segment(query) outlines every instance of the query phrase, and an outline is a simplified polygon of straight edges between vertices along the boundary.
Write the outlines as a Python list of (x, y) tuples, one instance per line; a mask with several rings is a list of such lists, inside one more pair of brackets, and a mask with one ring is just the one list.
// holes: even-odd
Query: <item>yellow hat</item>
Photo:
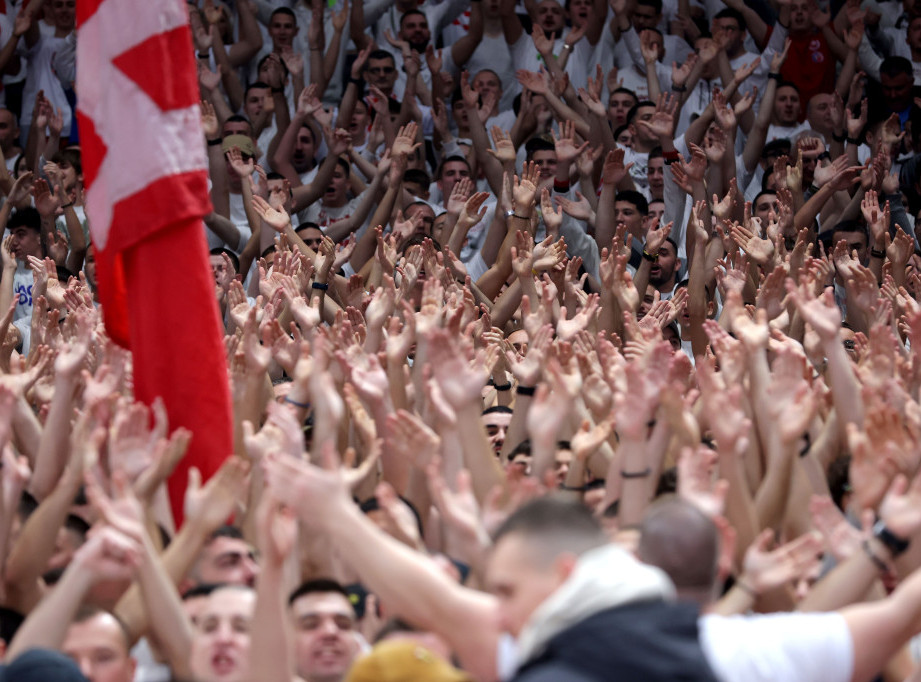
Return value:
[(471, 678), (424, 647), (414, 642), (402, 640), (382, 642), (374, 647), (370, 653), (356, 661), (346, 678), (346, 682), (470, 682)]

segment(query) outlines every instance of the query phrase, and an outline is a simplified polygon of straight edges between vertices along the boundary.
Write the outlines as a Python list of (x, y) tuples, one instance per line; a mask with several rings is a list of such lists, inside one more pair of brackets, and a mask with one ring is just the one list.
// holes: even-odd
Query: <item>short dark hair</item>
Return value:
[(427, 17), (424, 12), (417, 9), (410, 9), (405, 12), (401, 15), (399, 24), (401, 31), (404, 22), (406, 18), (415, 15), (419, 15), (423, 17), (427, 21)]
[(627, 124), (631, 124), (637, 113), (640, 108), (647, 107), (651, 107), (656, 108), (656, 103), (649, 100), (640, 100), (634, 104), (628, 112), (626, 120)]
[(295, 13), (290, 8), (286, 7), (279, 7), (272, 12), (270, 16), (270, 21), (276, 14), (281, 14), (289, 16), (294, 20), (295, 24), (297, 23), (297, 19)]
[(252, 89), (270, 89), (269, 85), (261, 81), (257, 80), (249, 85), (245, 90), (244, 96), (245, 98)]
[(641, 215), (646, 216), (649, 212), (647, 199), (639, 192), (634, 190), (623, 190), (618, 192), (615, 197), (615, 202), (624, 201), (633, 204)]
[(232, 263), (234, 267), (235, 272), (239, 272), (240, 265), (238, 256), (234, 252), (230, 250), (225, 247), (217, 247), (210, 250), (209, 255), (218, 255), (224, 254), (228, 256)]
[(553, 142), (541, 136), (535, 136), (528, 140), (525, 145), (526, 157), (527, 160), (531, 160), (534, 154), (539, 151), (555, 151), (555, 146)]
[(82, 158), (80, 148), (69, 147), (52, 154), (51, 161), (59, 165), (63, 164), (67, 164), (74, 168), (75, 172), (79, 176), (83, 175), (82, 166)]
[(850, 219), (838, 222), (831, 231), (831, 235), (833, 236), (835, 232), (858, 233), (869, 239), (869, 233), (866, 225), (862, 222), (855, 219)]
[(741, 12), (729, 7), (726, 7), (714, 15), (713, 19), (726, 19), (724, 18), (734, 19), (737, 23), (739, 28), (743, 31), (747, 29), (747, 25)]
[(635, 103), (639, 102), (639, 99), (635, 91), (629, 89), (625, 87), (619, 87), (614, 90), (610, 92), (609, 97), (618, 94), (624, 94), (628, 95), (632, 97)]
[(894, 77), (901, 74), (905, 74), (913, 76), (913, 69), (912, 64), (907, 58), (899, 56), (889, 56), (882, 61), (879, 67), (880, 76)]
[(337, 581), (330, 578), (316, 578), (304, 582), (291, 593), (288, 599), (289, 606), (303, 596), (316, 593), (337, 593), (349, 600), (349, 593), (342, 584)]
[(427, 172), (421, 169), (409, 168), (404, 173), (403, 178), (404, 182), (409, 182), (418, 184), (426, 189), (431, 183), (431, 179)]
[(764, 195), (771, 195), (775, 197), (777, 196), (777, 191), (770, 189), (765, 189), (757, 193), (752, 202), (752, 208), (754, 209), (759, 199)]
[(494, 543), (499, 543), (505, 536), (520, 535), (533, 542), (528, 543), (533, 549), (534, 557), (547, 566), (561, 553), (573, 553), (579, 555), (606, 544), (609, 540), (592, 514), (583, 504), (558, 498), (551, 495), (528, 502), (511, 514), (494, 533)]
[(513, 409), (507, 406), (503, 405), (495, 405), (484, 409), (480, 416), (484, 416), (488, 414), (498, 413), (505, 414), (513, 414)]
[(40, 232), (41, 228), (41, 216), (35, 208), (27, 206), (16, 210), (10, 217), (7, 224), (7, 229), (11, 231), (20, 227), (25, 227)]
[(471, 172), (470, 163), (465, 156), (458, 154), (454, 154), (443, 159), (436, 169), (436, 173), (435, 175), (436, 179), (441, 179), (443, 174), (445, 165), (450, 162), (459, 162), (464, 163), (469, 173)]
[(637, 5), (642, 5), (652, 7), (656, 12), (656, 14), (661, 14), (663, 10), (663, 4), (662, 0), (637, 0)]
[(385, 50), (379, 49), (371, 51), (368, 57), (368, 61), (373, 59), (375, 60), (388, 59), (395, 64), (395, 59), (393, 55)]

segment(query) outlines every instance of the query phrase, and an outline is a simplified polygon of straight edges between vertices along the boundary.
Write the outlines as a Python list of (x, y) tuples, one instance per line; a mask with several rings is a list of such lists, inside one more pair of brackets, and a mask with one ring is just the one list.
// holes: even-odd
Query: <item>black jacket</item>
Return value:
[(687, 604), (672, 604), (657, 601), (632, 604), (599, 612), (553, 637), (541, 655), (525, 664), (512, 682), (594, 682), (611, 681), (662, 682), (715, 682), (716, 678), (705, 658), (698, 639), (698, 607)]

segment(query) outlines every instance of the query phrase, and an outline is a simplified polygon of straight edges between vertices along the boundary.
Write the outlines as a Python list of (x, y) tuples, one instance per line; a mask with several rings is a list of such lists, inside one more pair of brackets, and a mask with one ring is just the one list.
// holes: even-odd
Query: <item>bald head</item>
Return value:
[(641, 534), (638, 550), (639, 559), (664, 571), (671, 579), (677, 588), (679, 597), (703, 603), (710, 601), (716, 580), (719, 554), (719, 532), (711, 520), (691, 504), (677, 497), (670, 496), (659, 500), (650, 507), (641, 525)]

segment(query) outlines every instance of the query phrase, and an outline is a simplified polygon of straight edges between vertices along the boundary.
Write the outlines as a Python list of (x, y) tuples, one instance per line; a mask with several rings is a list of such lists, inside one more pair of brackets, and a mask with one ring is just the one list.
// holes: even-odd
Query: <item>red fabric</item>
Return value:
[(214, 295), (214, 281), (208, 260), (208, 252), (200, 220), (191, 218), (170, 226), (124, 252), (130, 327), (130, 345), (134, 360), (134, 385), (137, 398), (149, 404), (158, 396), (163, 397), (171, 428), (186, 427), (194, 433), (189, 451), (168, 482), (174, 518), (180, 523), (189, 467), (195, 465), (207, 480), (233, 450), (230, 400), (222, 332)]
[(833, 92), (835, 84), (835, 70), (836, 60), (821, 32), (816, 32), (803, 36), (791, 37), (791, 46), (786, 60), (781, 70), (781, 76), (796, 85), (800, 94), (801, 109), (799, 121), (805, 120), (809, 100), (816, 94)]
[[(232, 451), (232, 419), (223, 338), (201, 218), (211, 210), (204, 149), (189, 149), (185, 164), (166, 163), (171, 149), (164, 152), (164, 166), (151, 176), (147, 185), (129, 196), (107, 196), (95, 205), (111, 207), (111, 220), (104, 248), (96, 251), (98, 288), (107, 330), (113, 340), (132, 350), (135, 396), (148, 405), (161, 396), (172, 428), (185, 427), (193, 432), (190, 449), (168, 483), (176, 525), (181, 523), (188, 468), (195, 465), (206, 480)], [(135, 45), (112, 42), (106, 51), (98, 44), (78, 42), (78, 84), (89, 80), (113, 66), (137, 85), (164, 113), (193, 107), (198, 101), (198, 87), (185, 6), (181, 0), (157, 0), (174, 28), (152, 26), (150, 36)], [(112, 182), (95, 184), (101, 172), (113, 173), (104, 162), (109, 151), (135, 147), (134, 135), (144, 135), (146, 141), (175, 139), (153, 113), (150, 120), (136, 120), (137, 128), (115, 125), (113, 121), (135, 120), (123, 99), (101, 96), (95, 101), (90, 87), (79, 100), (77, 120), (81, 137), (88, 207), (101, 200), (93, 192), (105, 192)], [(128, 20), (151, 0), (77, 0), (78, 28), (91, 21), (108, 26)], [(89, 215), (95, 245), (104, 233), (105, 215)], [(182, 119), (182, 134), (201, 139), (196, 116)], [(157, 159), (155, 148), (147, 147), (148, 158)], [(97, 32), (103, 44), (110, 32)], [(176, 168), (193, 168), (181, 173)]]

